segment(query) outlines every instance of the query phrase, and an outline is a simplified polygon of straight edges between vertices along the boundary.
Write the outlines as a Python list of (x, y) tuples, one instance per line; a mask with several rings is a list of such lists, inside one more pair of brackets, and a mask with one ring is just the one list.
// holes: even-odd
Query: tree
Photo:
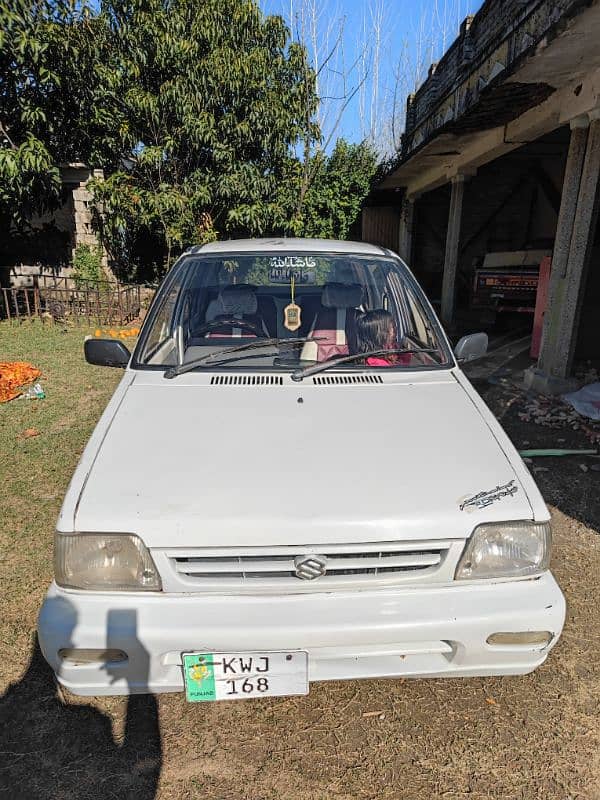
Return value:
[(141, 0), (111, 0), (101, 5), (99, 19), (102, 25), (103, 56), (98, 67), (100, 92), (97, 102), (111, 122), (103, 146), (113, 149), (113, 172), (93, 189), (103, 208), (104, 236), (114, 256), (120, 256), (127, 236), (151, 237), (160, 260), (170, 263), (174, 254), (185, 244), (240, 232), (257, 235), (286, 230), (290, 213), (281, 201), (285, 177), (294, 173), (295, 146), (300, 138), (320, 136), (314, 117), (317, 105), (313, 72), (308, 66), (303, 46), (288, 41), (288, 30), (280, 17), (264, 17), (254, 2), (243, 0)]
[(378, 158), (375, 149), (367, 142), (356, 144), (350, 144), (343, 139), (338, 139), (330, 157), (320, 150), (312, 157), (316, 162), (313, 181), (307, 191), (300, 214), (296, 221), (298, 228), (297, 232), (306, 236), (343, 239), (348, 238), (352, 227), (359, 217), (363, 201), (369, 192), (377, 167)]
[[(304, 208), (312, 185), (319, 180), (320, 174), (328, 160), (326, 155), (335, 141), (344, 115), (359, 93), (363, 95), (369, 71), (373, 65), (372, 53), (366, 39), (358, 44), (357, 52), (351, 59), (347, 59), (345, 43), (348, 19), (346, 15), (340, 15), (340, 7), (329, 0), (280, 0), (281, 11), (285, 14), (295, 40), (305, 48), (309, 65), (315, 75), (314, 84), (318, 100), (317, 117), (321, 136), (315, 138), (308, 135), (308, 127), (302, 141), (301, 169), (292, 182), (295, 193), (294, 210), (289, 229), (303, 233)], [(306, 98), (307, 122), (310, 117), (308, 94)]]
[(4, 0), (0, 5), (0, 218), (5, 226), (11, 224), (24, 229), (31, 214), (57, 205), (60, 195), (59, 163), (70, 161), (86, 161), (91, 157), (95, 132), (89, 123), (93, 92), (90, 82), (92, 52), (89, 47), (89, 10), (86, 5), (63, 0)]
[[(97, 203), (96, 223), (120, 277), (147, 276), (150, 271), (161, 274), (185, 245), (220, 237), (244, 235), (304, 235), (347, 236), (374, 171), (374, 155), (368, 145), (350, 145), (341, 140), (329, 154), (336, 122), (321, 134), (317, 85), (326, 86), (327, 70), (337, 70), (337, 36), (330, 49), (312, 62), (305, 45), (292, 37), (281, 16), (265, 17), (254, 0), (103, 0), (86, 6), (87, 0), (6, 0), (0, 3), (0, 225), (25, 224), (30, 214), (58, 204), (60, 188), (58, 164), (79, 160), (104, 169), (105, 178), (91, 184)], [(359, 88), (343, 81), (342, 110)], [(311, 19), (315, 23), (316, 7), (313, 0)]]

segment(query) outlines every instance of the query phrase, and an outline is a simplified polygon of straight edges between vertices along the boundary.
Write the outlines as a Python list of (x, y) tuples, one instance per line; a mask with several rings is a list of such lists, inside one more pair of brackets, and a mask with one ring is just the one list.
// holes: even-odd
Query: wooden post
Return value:
[[(112, 324), (113, 304), (114, 298), (112, 285), (107, 288), (106, 305), (106, 313), (105, 317), (107, 324)], [(118, 283), (117, 285), (117, 292), (118, 290)]]
[(444, 325), (451, 326), (454, 316), (455, 304), (456, 282), (461, 227), (462, 211), (464, 193), (465, 175), (459, 174), (452, 178), (450, 206), (446, 241), (442, 292), (441, 317)]
[(531, 358), (538, 358), (540, 350), (544, 316), (547, 306), (551, 267), (552, 262), (550, 257), (546, 257), (541, 261), (536, 300), (531, 348), (530, 353)]
[(123, 316), (122, 299), (121, 290), (119, 286), (117, 289), (117, 296), (119, 315), (119, 320), (118, 324), (121, 325), (123, 324)]
[(398, 251), (401, 258), (410, 266), (412, 259), (413, 229), (414, 223), (415, 201), (411, 198), (405, 197), (402, 204), (400, 217)]

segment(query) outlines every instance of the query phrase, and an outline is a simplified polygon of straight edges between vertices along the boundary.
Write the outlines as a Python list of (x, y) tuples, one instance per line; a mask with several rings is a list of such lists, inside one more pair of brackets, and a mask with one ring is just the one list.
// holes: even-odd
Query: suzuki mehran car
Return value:
[(81, 458), (66, 495), (55, 534), (55, 576), (38, 619), (40, 647), (61, 684), (80, 695), (185, 692), (191, 702), (306, 693), (312, 681), (382, 677), (446, 677), (523, 674), (542, 664), (560, 635), (565, 615), (565, 601), (549, 569), (551, 534), (549, 512), (522, 459), (458, 365), (485, 353), (485, 334), (464, 337), (453, 352), (433, 310), (406, 265), (391, 251), (369, 244), (305, 239), (221, 241), (189, 249), (169, 271), (151, 306), (132, 355), (120, 341), (86, 340), (88, 362), (124, 368), (123, 376)]

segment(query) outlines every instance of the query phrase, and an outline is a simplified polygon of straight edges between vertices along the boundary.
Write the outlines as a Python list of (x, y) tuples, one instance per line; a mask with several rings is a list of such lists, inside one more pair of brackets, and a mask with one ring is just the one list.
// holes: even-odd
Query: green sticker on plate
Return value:
[(213, 654), (183, 654), (183, 662), (184, 678), (187, 700), (191, 702), (211, 701), (216, 699), (216, 693), (213, 660)]

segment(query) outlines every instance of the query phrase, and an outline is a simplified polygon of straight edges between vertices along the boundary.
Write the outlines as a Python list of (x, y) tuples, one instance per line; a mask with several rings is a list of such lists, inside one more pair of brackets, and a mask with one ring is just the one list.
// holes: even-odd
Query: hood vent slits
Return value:
[(283, 380), (282, 376), (274, 375), (220, 375), (211, 377), (211, 385), (239, 385), (262, 386), (283, 385)]
[(313, 383), (321, 385), (346, 384), (379, 384), (383, 383), (383, 378), (379, 375), (333, 375), (329, 376), (323, 376), (313, 377)]
[[(210, 385), (219, 385), (270, 386), (282, 386), (284, 382), (282, 375), (217, 375), (211, 377)], [(383, 384), (383, 377), (379, 375), (359, 375), (335, 375), (317, 376), (313, 377), (313, 384), (318, 385), (368, 385)]]

